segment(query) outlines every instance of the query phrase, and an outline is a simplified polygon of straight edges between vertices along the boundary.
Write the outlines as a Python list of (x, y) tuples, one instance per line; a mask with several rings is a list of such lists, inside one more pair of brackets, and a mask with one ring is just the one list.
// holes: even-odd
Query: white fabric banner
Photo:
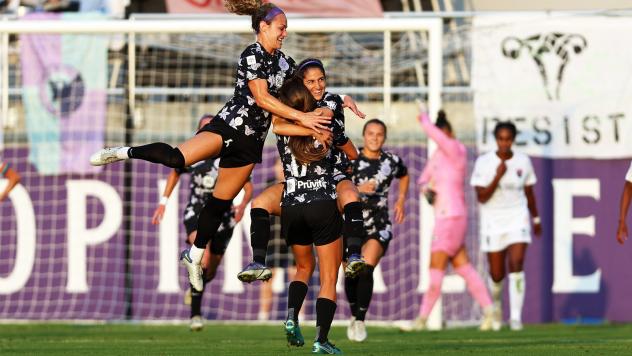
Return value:
[(496, 146), (492, 131), (497, 120), (512, 120), (520, 131), (515, 143), (522, 151), (534, 156), (557, 158), (593, 158), (604, 159), (632, 157), (632, 35), (632, 22), (627, 18), (599, 17), (553, 16), (543, 15), (511, 15), (474, 17), (472, 39), (472, 84), (474, 91), (474, 111), (476, 119), (478, 148), (483, 151), (493, 150)]

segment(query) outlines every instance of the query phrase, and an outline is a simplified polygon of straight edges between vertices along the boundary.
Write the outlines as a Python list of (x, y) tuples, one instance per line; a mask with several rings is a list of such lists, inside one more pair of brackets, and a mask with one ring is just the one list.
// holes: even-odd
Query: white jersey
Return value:
[[(512, 158), (506, 161), (507, 170), (500, 180), (496, 189), (489, 200), (485, 203), (479, 204), (481, 238), (488, 236), (495, 236), (511, 232), (522, 230), (530, 234), (530, 220), (526, 195), (524, 191), (524, 187), (534, 185), (537, 181), (532, 164), (528, 156), (522, 153), (514, 152)], [(487, 187), (493, 180), (497, 169), (501, 161), (495, 152), (489, 152), (477, 158), (470, 182), (471, 186)]]
[(631, 160), (630, 166), (628, 170), (625, 178), (626, 180), (627, 181), (632, 183), (632, 162)]

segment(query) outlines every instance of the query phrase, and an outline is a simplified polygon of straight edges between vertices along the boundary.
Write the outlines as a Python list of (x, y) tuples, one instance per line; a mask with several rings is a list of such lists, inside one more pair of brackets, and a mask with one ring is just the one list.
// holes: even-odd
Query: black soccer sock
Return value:
[(185, 164), (185, 159), (180, 150), (162, 142), (158, 142), (141, 146), (131, 147), (128, 151), (128, 155), (130, 158), (139, 159), (155, 163), (159, 163), (172, 168), (184, 168)]
[(361, 254), (361, 247), (366, 235), (362, 213), (362, 203), (358, 202), (352, 202), (344, 205), (344, 216), (343, 235), (347, 249), (348, 255), (355, 254)]
[(199, 214), (198, 219), (198, 224), (196, 237), (194, 244), (197, 248), (204, 249), (209, 241), (214, 237), (221, 223), (223, 215), (228, 211), (229, 211), (232, 205), (232, 200), (227, 200), (219, 199), (213, 196), (212, 196)]
[(323, 343), (328, 341), (328, 335), (334, 316), (337, 307), (335, 302), (329, 299), (323, 298), (318, 298), (316, 304), (316, 310), (317, 318), (316, 322), (317, 336), (317, 342)]
[(265, 266), (267, 249), (270, 238), (270, 215), (265, 209), (257, 208), (253, 208), (250, 213), (251, 215), (251, 225), (250, 227), (251, 245), (253, 253), (253, 260)]
[[(191, 295), (191, 305), (190, 316), (191, 318), (195, 316), (201, 316), (201, 305), (202, 297), (204, 292), (204, 288), (202, 291), (198, 291), (190, 285)], [(206, 285), (206, 281), (204, 281), (204, 286)]]
[(358, 278), (350, 278), (345, 276), (344, 285), (345, 289), (345, 293), (349, 304), (352, 316), (356, 316), (357, 312), (357, 294)]
[(374, 282), (373, 276), (374, 266), (366, 265), (366, 267), (360, 272), (358, 277), (357, 292), (357, 308), (356, 319), (360, 321), (364, 321), (368, 309), (372, 298)]
[(308, 291), (308, 286), (304, 283), (300, 281), (294, 281), (290, 283), (288, 290), (288, 311), (286, 320), (293, 320), (298, 323), (298, 316), (305, 298)]

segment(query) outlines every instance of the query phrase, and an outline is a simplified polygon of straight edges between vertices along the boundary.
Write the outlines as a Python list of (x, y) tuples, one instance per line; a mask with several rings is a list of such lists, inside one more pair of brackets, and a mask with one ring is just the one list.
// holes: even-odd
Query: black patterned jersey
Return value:
[(345, 118), (342, 98), (338, 95), (325, 92), (323, 98), (317, 102), (317, 106), (328, 108), (333, 112), (332, 122), (331, 123), (333, 138), (333, 146), (341, 146), (347, 143), (349, 139), (346, 135), (345, 130)]
[(288, 143), (290, 137), (277, 135), (277, 146), (283, 166), (284, 175), (286, 180), (281, 203), (282, 206), (289, 206), (301, 204), (307, 204), (315, 201), (330, 200), (334, 200), (337, 198), (336, 191), (336, 183), (333, 178), (333, 168), (332, 151), (330, 150), (324, 159), (305, 165), (298, 163), (294, 156), (291, 152)]
[(249, 81), (257, 79), (263, 79), (267, 80), (268, 91), (271, 95), (276, 97), (280, 88), (286, 79), (294, 73), (296, 65), (292, 58), (277, 50), (272, 54), (268, 53), (257, 41), (242, 52), (238, 63), (234, 95), (216, 115), (222, 119), (229, 125), (244, 135), (254, 139), (263, 147), (271, 121), (271, 114), (257, 106), (253, 95), (248, 86)]
[(349, 178), (347, 173), (350, 163), (345, 153), (336, 148), (345, 144), (349, 141), (349, 139), (345, 132), (345, 120), (343, 102), (342, 98), (338, 95), (326, 92), (321, 100), (317, 102), (317, 107), (326, 107), (332, 110), (333, 114), (331, 126), (332, 128), (333, 143), (332, 156), (334, 168), (334, 180), (337, 182)]
[(392, 182), (394, 178), (401, 178), (407, 174), (407, 168), (399, 157), (392, 153), (384, 151), (381, 152), (379, 159), (369, 159), (363, 155), (361, 150), (358, 158), (353, 164), (353, 172), (352, 181), (357, 185), (373, 180), (376, 184), (375, 193), (370, 195), (361, 193), (361, 199), (363, 203), (363, 211), (364, 225), (368, 236), (376, 236), (384, 243), (388, 243), (392, 237), (392, 229), (389, 216), (388, 203), (388, 193)]
[(391, 183), (394, 178), (400, 178), (407, 175), (407, 168), (399, 156), (386, 151), (381, 152), (379, 159), (370, 159), (363, 155), (361, 147), (359, 157), (353, 164), (353, 174), (352, 179), (355, 185), (359, 185), (371, 180), (375, 181), (376, 185), (375, 193), (370, 195), (361, 194), (364, 202), (369, 205), (382, 208), (388, 208), (388, 195)]

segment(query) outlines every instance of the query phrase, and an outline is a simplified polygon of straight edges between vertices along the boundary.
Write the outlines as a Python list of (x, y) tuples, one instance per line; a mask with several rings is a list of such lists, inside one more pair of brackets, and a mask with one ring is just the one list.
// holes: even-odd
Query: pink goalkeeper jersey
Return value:
[(434, 205), (435, 217), (440, 218), (459, 216), (467, 216), (464, 193), (464, 185), (466, 176), (467, 162), (467, 154), (465, 146), (457, 140), (448, 136), (431, 122), (427, 114), (421, 114), (421, 123), (423, 128), (429, 137), (438, 144), (438, 148), (431, 156), (418, 180), (418, 184), (426, 185), (436, 193)]

